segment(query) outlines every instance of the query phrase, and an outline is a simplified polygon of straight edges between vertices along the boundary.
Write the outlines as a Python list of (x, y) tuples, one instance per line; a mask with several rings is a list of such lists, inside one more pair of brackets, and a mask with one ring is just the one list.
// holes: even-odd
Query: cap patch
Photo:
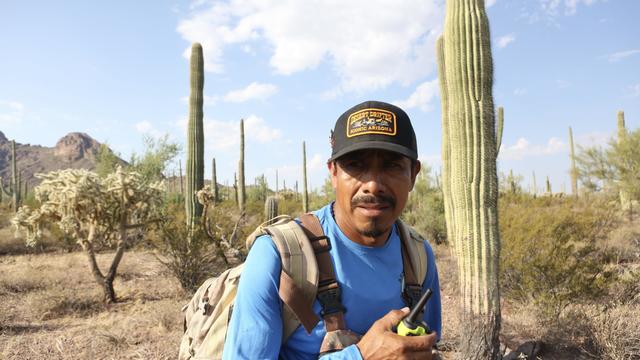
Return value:
[(347, 122), (347, 138), (368, 134), (379, 134), (391, 136), (396, 136), (396, 117), (394, 113), (386, 110), (372, 108), (368, 108), (356, 112), (350, 115)]

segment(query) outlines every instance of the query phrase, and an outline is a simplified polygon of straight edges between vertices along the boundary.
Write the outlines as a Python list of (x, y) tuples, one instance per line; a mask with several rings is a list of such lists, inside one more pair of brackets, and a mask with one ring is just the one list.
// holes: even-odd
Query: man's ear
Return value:
[(417, 176), (421, 170), (421, 164), (419, 160), (415, 160), (415, 162), (413, 162), (413, 165), (411, 171), (411, 177), (412, 183), (411, 190), (413, 190), (413, 185), (414, 187)]
[(335, 160), (327, 162), (327, 166), (329, 171), (330, 178), (331, 176), (332, 186), (335, 191), (337, 184), (337, 170), (338, 172), (337, 166), (338, 168), (337, 162)]

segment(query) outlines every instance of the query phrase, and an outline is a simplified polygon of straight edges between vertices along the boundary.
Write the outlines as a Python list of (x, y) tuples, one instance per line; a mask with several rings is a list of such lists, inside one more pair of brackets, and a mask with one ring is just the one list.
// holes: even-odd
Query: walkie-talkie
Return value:
[(398, 325), (396, 331), (398, 335), (405, 336), (418, 336), (425, 335), (431, 332), (427, 324), (423, 320), (418, 318), (425, 305), (432, 294), (432, 289), (427, 289), (418, 302), (414, 306), (409, 313)]

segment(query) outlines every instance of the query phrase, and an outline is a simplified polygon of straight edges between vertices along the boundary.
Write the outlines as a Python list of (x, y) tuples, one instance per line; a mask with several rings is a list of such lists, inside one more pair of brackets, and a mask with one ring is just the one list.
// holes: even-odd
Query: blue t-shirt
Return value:
[[(324, 322), (320, 321), (309, 335), (300, 325), (286, 342), (282, 345), (282, 302), (278, 295), (281, 266), (280, 256), (275, 245), (268, 236), (261, 236), (256, 240), (247, 257), (242, 274), (224, 348), (223, 359), (283, 359), (288, 360), (317, 359), (320, 346), (325, 334)], [(359, 334), (365, 334), (373, 323), (394, 309), (400, 309), (406, 306), (401, 297), (401, 285), (403, 273), (400, 238), (395, 224), (386, 243), (380, 247), (363, 246), (348, 239), (340, 229), (333, 218), (330, 204), (315, 212), (325, 233), (330, 239), (332, 247), (330, 253), (333, 261), (336, 277), (342, 292), (341, 303), (347, 309), (344, 315), (347, 328)], [(428, 268), (422, 291), (431, 288), (433, 292), (424, 314), (424, 319), (432, 330), (436, 331), (439, 339), (441, 332), (441, 305), (439, 284), (434, 255), (430, 246), (425, 240)], [(353, 345), (341, 351), (326, 355), (323, 359), (362, 359), (357, 347)], [(317, 298), (312, 309), (320, 316), (321, 307)]]

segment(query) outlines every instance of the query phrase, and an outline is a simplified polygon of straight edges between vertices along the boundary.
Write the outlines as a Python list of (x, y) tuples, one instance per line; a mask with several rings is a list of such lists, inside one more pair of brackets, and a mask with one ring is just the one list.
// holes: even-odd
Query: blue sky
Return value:
[[(264, 172), (273, 187), (276, 169), (289, 187), (301, 176), (301, 141), (306, 140), (311, 184), (318, 187), (326, 176), (325, 162), (329, 155), (328, 135), (337, 117), (348, 108), (364, 100), (373, 99), (397, 103), (409, 113), (417, 133), (420, 158), (436, 169), (440, 167), (441, 125), (434, 47), (444, 20), (443, 0), (338, 0), (121, 1), (100, 2), (74, 1), (5, 1), (0, 1), (0, 130), (18, 142), (53, 146), (59, 138), (71, 131), (84, 131), (128, 158), (132, 151), (142, 152), (142, 135), (158, 136), (167, 132), (174, 141), (184, 144), (188, 90), (188, 49), (194, 40), (203, 43), (207, 72), (205, 76), (205, 127), (207, 176), (211, 157), (217, 157), (219, 182), (231, 181), (238, 157), (238, 123), (245, 118), (247, 175), (248, 182)], [(535, 170), (539, 188), (548, 174), (556, 191), (568, 188), (568, 126), (572, 126), (577, 144), (603, 144), (615, 131), (617, 110), (624, 110), (629, 129), (640, 126), (640, 29), (637, 24), (640, 0), (493, 0), (487, 2), (492, 35), (495, 103), (505, 107), (505, 130), (499, 162), (500, 171), (521, 174), (527, 184)]]

